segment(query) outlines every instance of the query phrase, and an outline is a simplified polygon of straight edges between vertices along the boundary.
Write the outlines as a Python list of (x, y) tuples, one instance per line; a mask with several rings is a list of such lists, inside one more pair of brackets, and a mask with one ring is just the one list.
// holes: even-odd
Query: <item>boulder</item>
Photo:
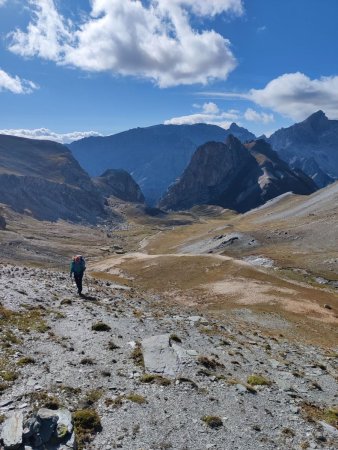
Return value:
[(23, 425), (23, 414), (20, 412), (16, 412), (4, 422), (2, 431), (1, 436), (5, 450), (13, 450), (17, 449), (22, 445)]
[(165, 334), (163, 335), (158, 335), (147, 338), (142, 341), (142, 346), (144, 362), (146, 370), (151, 373), (160, 374), (170, 376), (177, 376), (177, 374), (181, 372), (183, 365), (191, 359), (186, 351), (181, 347), (174, 343), (172, 345), (169, 334)]
[(74, 449), (76, 448), (75, 434), (71, 414), (69, 410), (63, 408), (58, 410), (53, 410), (42, 408), (35, 415), (26, 421), (23, 436), (25, 444), (31, 445), (33, 448), (42, 447), (47, 449), (51, 448), (59, 450)]

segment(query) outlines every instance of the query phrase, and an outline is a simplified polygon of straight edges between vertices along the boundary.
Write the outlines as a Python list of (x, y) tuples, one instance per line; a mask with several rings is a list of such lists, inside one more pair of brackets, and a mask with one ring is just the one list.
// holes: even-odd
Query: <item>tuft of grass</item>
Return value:
[(102, 390), (98, 389), (94, 389), (87, 392), (85, 399), (85, 401), (88, 406), (92, 406), (93, 405), (101, 398), (102, 398), (103, 393)]
[(0, 327), (4, 326), (4, 328), (10, 329), (16, 328), (20, 331), (26, 333), (34, 332), (39, 332), (43, 333), (49, 330), (50, 328), (46, 323), (43, 318), (44, 314), (45, 314), (42, 308), (32, 308), (23, 312), (12, 311), (6, 308), (0, 304)]
[(153, 384), (157, 384), (161, 386), (168, 386), (172, 383), (171, 382), (168, 378), (166, 378), (160, 375), (148, 374), (144, 374), (140, 379), (141, 382), (144, 383)]
[(93, 365), (95, 364), (93, 360), (90, 358), (86, 357), (82, 359), (81, 358), (80, 364), (85, 365)]
[(211, 428), (219, 428), (223, 426), (223, 423), (221, 418), (217, 416), (212, 416), (206, 415), (201, 418), (201, 420), (204, 422)]
[(108, 349), (112, 351), (120, 348), (119, 346), (112, 341), (109, 341), (108, 345)]
[(0, 395), (9, 387), (8, 385), (4, 383), (0, 383)]
[(181, 383), (186, 383), (190, 384), (191, 387), (195, 389), (198, 389), (198, 387), (197, 383), (190, 379), (185, 377), (181, 377), (177, 378), (177, 382), (178, 381)]
[(170, 341), (172, 341), (178, 343), (182, 343), (182, 341), (180, 337), (175, 334), (171, 334), (170, 337)]
[(7, 371), (5, 370), (0, 372), (0, 376), (3, 380), (4, 381), (9, 382), (13, 382), (18, 379), (18, 375), (16, 372), (12, 371)]
[(303, 403), (302, 408), (302, 412), (306, 419), (310, 421), (324, 421), (334, 427), (338, 429), (338, 406), (334, 406), (324, 409), (312, 404), (308, 403)]
[(143, 368), (145, 367), (144, 362), (143, 354), (142, 349), (140, 343), (137, 343), (131, 355), (131, 357), (136, 365)]
[(148, 402), (147, 401), (145, 397), (141, 395), (134, 393), (129, 393), (125, 398), (125, 399), (130, 401), (134, 403), (140, 404), (144, 404)]
[(252, 375), (250, 375), (247, 379), (247, 384), (253, 386), (269, 386), (273, 383), (264, 377), (260, 375), (254, 374)]
[(23, 366), (33, 364), (37, 363), (36, 362), (34, 358), (27, 356), (19, 359), (17, 363), (19, 366)]
[(93, 331), (106, 332), (111, 331), (111, 327), (108, 325), (102, 322), (98, 322), (92, 325), (92, 329)]
[(284, 435), (291, 438), (295, 436), (295, 432), (291, 429), (287, 427), (285, 428), (283, 428), (282, 433)]
[(214, 370), (218, 367), (224, 367), (224, 365), (215, 360), (215, 359), (204, 356), (199, 356), (197, 362), (198, 360), (198, 363), (208, 369), (212, 369)]
[(73, 416), (75, 431), (77, 446), (78, 449), (81, 450), (85, 448), (87, 443), (88, 443), (92, 440), (94, 435), (102, 430), (102, 427), (99, 415), (94, 409), (81, 409), (83, 410), (78, 410), (73, 413)]
[(63, 305), (70, 305), (72, 304), (72, 300), (70, 299), (63, 299), (60, 304)]
[(0, 424), (1, 424), (6, 420), (6, 416), (4, 414), (0, 414)]

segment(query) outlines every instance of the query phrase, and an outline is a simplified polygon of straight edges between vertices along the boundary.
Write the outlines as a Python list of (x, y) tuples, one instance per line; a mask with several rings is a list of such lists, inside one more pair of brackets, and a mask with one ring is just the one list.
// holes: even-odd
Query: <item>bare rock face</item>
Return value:
[[(338, 154), (337, 150), (338, 144), (338, 120), (329, 120), (323, 111), (317, 111), (305, 120), (290, 127), (280, 129), (271, 135), (268, 141), (284, 160), (291, 162), (295, 158), (306, 159), (313, 158), (324, 173), (331, 176), (325, 178), (321, 177), (318, 182), (328, 184), (332, 182), (332, 176), (338, 178)], [(313, 177), (313, 166), (306, 164), (303, 169), (309, 176)], [(323, 187), (319, 183), (319, 187)]]
[(109, 169), (103, 173), (100, 177), (93, 178), (93, 182), (97, 188), (105, 197), (114, 196), (122, 200), (135, 203), (144, 203), (145, 199), (143, 194), (139, 186), (132, 177), (129, 173), (124, 170), (120, 169)]
[(186, 209), (199, 204), (212, 204), (235, 210), (239, 212), (245, 212), (264, 203), (268, 200), (289, 191), (299, 194), (309, 194), (315, 191), (316, 187), (313, 181), (299, 170), (292, 171), (285, 161), (280, 160), (278, 156), (264, 140), (254, 141), (244, 145), (233, 136), (229, 136), (226, 143), (210, 142), (198, 148), (189, 165), (179, 180), (171, 186), (160, 202), (160, 207), (173, 210)]
[(16, 211), (22, 213), (26, 212), (36, 218), (43, 220), (55, 220), (62, 219), (74, 221), (85, 220), (93, 223), (104, 214), (104, 202), (102, 197), (96, 189), (87, 173), (82, 169), (65, 146), (49, 141), (40, 141), (9, 136), (0, 136), (0, 202), (6, 204)]

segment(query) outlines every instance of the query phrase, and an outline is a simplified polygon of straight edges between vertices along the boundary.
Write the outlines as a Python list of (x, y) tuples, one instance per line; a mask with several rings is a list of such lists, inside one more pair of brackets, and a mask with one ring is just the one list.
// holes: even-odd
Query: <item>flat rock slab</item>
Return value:
[(181, 370), (182, 365), (186, 362), (186, 355), (185, 351), (175, 344), (172, 347), (169, 334), (165, 334), (163, 335), (158, 335), (147, 338), (142, 341), (142, 345), (145, 368), (149, 373), (161, 374), (171, 376), (176, 376)]
[(22, 445), (23, 423), (23, 414), (20, 412), (16, 412), (4, 422), (1, 437), (3, 441), (5, 450), (14, 450), (18, 448)]

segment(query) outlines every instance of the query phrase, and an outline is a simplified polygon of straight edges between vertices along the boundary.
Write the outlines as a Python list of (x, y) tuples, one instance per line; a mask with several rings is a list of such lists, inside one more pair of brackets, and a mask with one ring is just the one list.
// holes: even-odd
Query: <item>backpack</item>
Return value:
[(85, 261), (82, 255), (76, 255), (78, 256), (74, 256), (72, 261), (71, 268), (74, 273), (80, 273), (84, 271), (86, 267), (85, 265)]

